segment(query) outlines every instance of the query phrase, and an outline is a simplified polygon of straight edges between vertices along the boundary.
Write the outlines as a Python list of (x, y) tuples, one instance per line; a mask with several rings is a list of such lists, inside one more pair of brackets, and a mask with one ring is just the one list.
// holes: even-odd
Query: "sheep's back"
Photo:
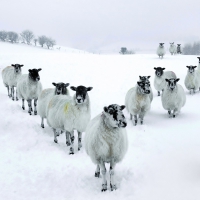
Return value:
[(166, 51), (165, 52), (165, 48), (162, 48), (158, 47), (157, 50), (157, 55), (161, 56), (165, 55)]
[(88, 124), (85, 135), (85, 148), (87, 153), (95, 164), (100, 164), (101, 159), (105, 162), (110, 162), (112, 157), (116, 163), (121, 161), (125, 155), (127, 151), (128, 145), (126, 129), (124, 128), (120, 128), (109, 130), (105, 127), (102, 118), (101, 114), (96, 117)]

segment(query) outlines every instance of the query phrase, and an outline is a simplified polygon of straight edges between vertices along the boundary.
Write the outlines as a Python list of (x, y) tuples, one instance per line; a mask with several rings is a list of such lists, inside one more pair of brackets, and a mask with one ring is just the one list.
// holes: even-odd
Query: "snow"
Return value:
[[(21, 73), (28, 73), (28, 69), (35, 68), (43, 68), (40, 73), (43, 88), (53, 87), (51, 82), (64, 82), (74, 86), (82, 85), (94, 88), (89, 93), (91, 104), (92, 118), (101, 112), (104, 106), (115, 103), (123, 105), (126, 93), (139, 79), (139, 75), (151, 75), (150, 81), (153, 83), (155, 67), (160, 66), (175, 72), (180, 79), (179, 83), (184, 87), (186, 94), (186, 104), (177, 118), (173, 119), (168, 118), (167, 113), (163, 108), (161, 102), (152, 84), (154, 96), (151, 109), (144, 119), (144, 125), (133, 126), (126, 111), (124, 112), (128, 122), (127, 128), (129, 144), (128, 151), (123, 161), (116, 166), (116, 181), (118, 189), (112, 192), (108, 189), (105, 193), (101, 193), (101, 178), (94, 178), (95, 166), (85, 152), (84, 146), (78, 153), (77, 136), (75, 132), (75, 155), (68, 155), (69, 149), (66, 145), (64, 133), (58, 137), (58, 144), (53, 143), (53, 133), (46, 123), (44, 130), (40, 126), (40, 116), (28, 116), (27, 103), (25, 112), (21, 108), (21, 101), (13, 101), (8, 98), (7, 91), (1, 79), (0, 88), (0, 142), (0, 199), (14, 200), (42, 200), (46, 199), (51, 200), (103, 199), (150, 200), (200, 200), (200, 122), (200, 111), (199, 107), (200, 97), (199, 92), (191, 96), (184, 86), (184, 81), (187, 71), (186, 65), (198, 65), (198, 59), (194, 56), (177, 55), (172, 57), (168, 52), (162, 60), (155, 54), (113, 55), (98, 55), (68, 49), (68, 51), (48, 50), (37, 47), (0, 42), (0, 71), (5, 67), (13, 63), (25, 64)], [(71, 91), (71, 95), (75, 94)]]

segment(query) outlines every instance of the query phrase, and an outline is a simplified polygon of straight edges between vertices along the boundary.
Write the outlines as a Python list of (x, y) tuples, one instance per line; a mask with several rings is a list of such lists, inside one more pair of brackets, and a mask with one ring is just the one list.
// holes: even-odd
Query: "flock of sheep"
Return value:
[[(72, 86), (69, 88), (76, 93), (71, 97), (68, 89), (69, 83), (52, 83), (54, 88), (42, 90), (39, 73), (40, 69), (30, 69), (28, 74), (22, 74), (21, 69), (23, 65), (17, 64), (13, 64), (2, 70), (3, 83), (7, 88), (8, 92), (8, 96), (14, 100), (16, 96), (16, 100), (22, 99), (22, 109), (25, 109), (24, 101), (28, 101), (28, 113), (31, 115), (33, 111), (32, 104), (32, 99), (34, 102), (34, 115), (40, 114), (41, 120), (41, 127), (44, 128), (44, 119), (46, 118), (48, 125), (53, 129), (54, 135), (54, 143), (58, 142), (57, 138), (61, 133), (65, 132), (66, 136), (66, 144), (70, 147), (69, 154), (74, 154), (74, 130), (78, 131), (78, 151), (82, 146), (82, 133), (85, 132), (85, 148), (87, 153), (96, 165), (95, 177), (99, 177), (101, 169), (102, 179), (102, 186), (101, 191), (107, 191), (106, 168), (104, 163), (110, 163), (110, 187), (111, 191), (117, 188), (116, 186), (114, 173), (116, 164), (122, 160), (127, 152), (128, 144), (126, 129), (127, 124), (126, 119), (123, 113), (125, 106), (130, 115), (133, 125), (137, 125), (139, 119), (142, 125), (144, 122), (144, 117), (150, 109), (153, 98), (153, 94), (149, 79), (151, 76), (140, 76), (135, 86), (128, 91), (125, 98), (125, 105), (112, 104), (107, 107), (104, 107), (102, 113), (91, 120), (90, 99), (88, 93), (94, 88), (90, 87), (80, 86), (76, 87)], [(166, 68), (158, 67), (154, 67), (155, 71), (154, 86), (161, 98), (163, 108), (168, 111), (169, 117), (176, 117), (186, 102), (186, 96), (183, 87), (177, 83), (179, 79), (173, 71), (164, 71)], [(197, 57), (199, 60), (198, 70), (194, 69), (198, 66), (187, 66), (188, 72), (185, 78), (185, 85), (191, 94), (200, 89), (200, 57)], [(15, 94), (14, 87), (16, 87), (16, 95)]]
[[(180, 54), (182, 54), (182, 51), (181, 44), (177, 44), (177, 47), (174, 43), (173, 41), (172, 43), (170, 43), (169, 51), (171, 55)], [(157, 55), (160, 56), (158, 57), (162, 59), (166, 52), (164, 45), (164, 43), (159, 43), (159, 45), (157, 49)]]

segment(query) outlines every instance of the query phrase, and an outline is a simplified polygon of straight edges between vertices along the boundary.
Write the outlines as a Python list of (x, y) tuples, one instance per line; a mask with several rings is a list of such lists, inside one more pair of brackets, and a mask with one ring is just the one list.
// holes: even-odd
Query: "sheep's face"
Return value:
[(10, 65), (14, 67), (15, 74), (16, 73), (20, 73), (21, 71), (21, 67), (23, 67), (25, 65), (15, 64)]
[(152, 76), (139, 76), (140, 81), (147, 83), (150, 83), (149, 78)]
[(153, 68), (157, 71), (155, 71), (155, 75), (158, 77), (161, 77), (163, 75), (165, 68), (157, 67), (158, 68), (155, 67)]
[(172, 91), (176, 88), (176, 83), (181, 79), (170, 78), (172, 79), (165, 79), (167, 83), (168, 89)]
[(69, 83), (65, 83), (67, 84), (61, 82), (59, 83), (53, 83), (55, 82), (51, 83), (56, 87), (55, 90), (55, 95), (62, 95), (60, 94), (64, 95), (67, 94), (67, 88), (69, 85)]
[(192, 66), (185, 66), (188, 68), (188, 72), (192, 74), (195, 72), (195, 68), (198, 66), (194, 66), (190, 65)]
[(180, 45), (182, 44), (177, 44), (178, 47), (182, 46)]
[(34, 81), (39, 81), (40, 79), (39, 73), (37, 73), (43, 69), (40, 68), (38, 69), (29, 69), (29, 78), (30, 78)]
[(164, 43), (159, 43), (159, 47), (161, 48), (164, 48)]
[(173, 47), (174, 46), (174, 42), (172, 43), (170, 43), (170, 47)]
[(199, 59), (199, 64), (200, 62), (200, 57), (196, 57)]
[(87, 92), (92, 90), (94, 88), (90, 87), (80, 86), (76, 87), (72, 86), (70, 88), (75, 91), (76, 91), (75, 98), (75, 100), (77, 104), (81, 104), (85, 102), (86, 100), (86, 98)]
[(120, 127), (125, 128), (127, 125), (127, 123), (122, 111), (125, 107), (124, 105), (120, 106), (116, 104), (112, 104), (112, 105), (107, 106), (109, 107), (104, 107), (104, 114), (106, 117), (107, 122), (111, 127), (116, 128), (122, 128)]
[(150, 92), (150, 84), (149, 83), (141, 82), (137, 82), (139, 89), (142, 94), (149, 94)]

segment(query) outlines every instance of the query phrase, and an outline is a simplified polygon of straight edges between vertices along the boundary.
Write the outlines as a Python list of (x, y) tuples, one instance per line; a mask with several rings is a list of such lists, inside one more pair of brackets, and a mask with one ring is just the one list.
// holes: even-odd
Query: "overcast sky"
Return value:
[(61, 45), (90, 51), (101, 52), (108, 50), (116, 50), (123, 46), (132, 49), (156, 49), (159, 42), (164, 42), (167, 48), (170, 42), (180, 43), (200, 41), (200, 0), (168, 0), (164, 1), (160, 0), (0, 0), (0, 30), (20, 32), (26, 29), (32, 30), (36, 36), (45, 35), (51, 37), (56, 40), (57, 44)]

